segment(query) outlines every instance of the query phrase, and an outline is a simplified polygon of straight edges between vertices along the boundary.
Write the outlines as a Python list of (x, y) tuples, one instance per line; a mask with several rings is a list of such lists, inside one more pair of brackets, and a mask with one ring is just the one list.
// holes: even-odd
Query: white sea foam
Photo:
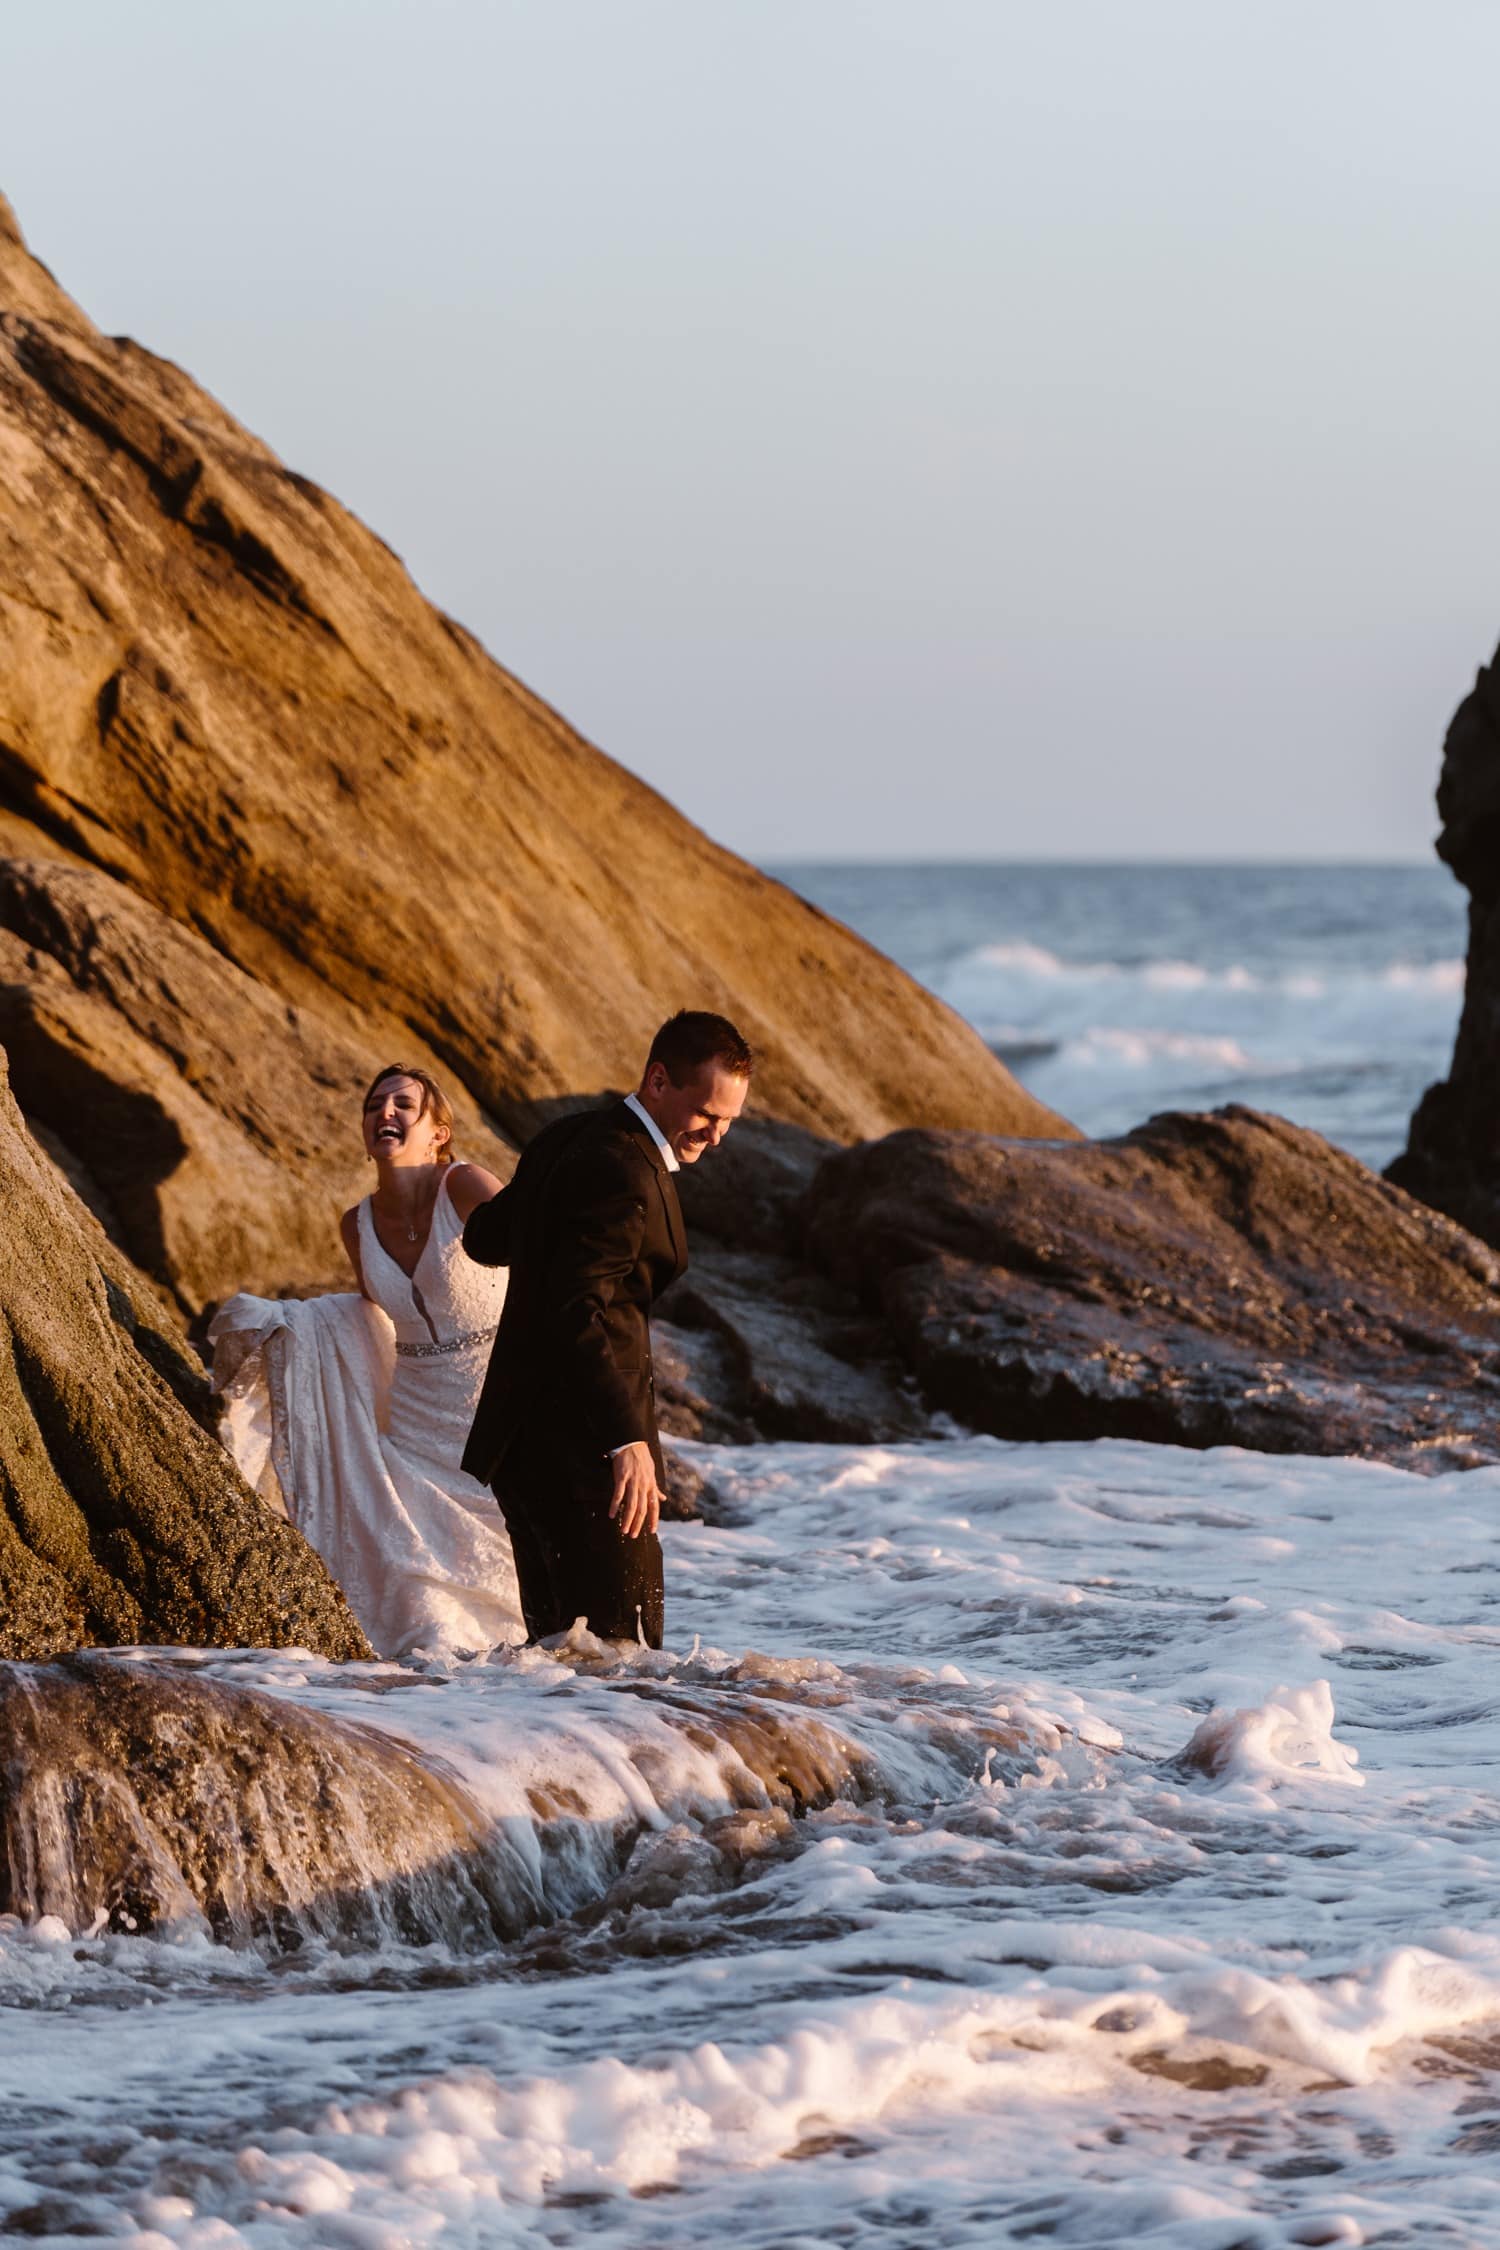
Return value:
[(1178, 1074), (1189, 1082), (1226, 1078), (1258, 1068), (1256, 1060), (1236, 1039), (1164, 1030), (1106, 1027), (1093, 1029), (1065, 1043), (1057, 1059), (1057, 1067), (1084, 1070), (1120, 1070), (1150, 1072), (1159, 1082)]
[(1132, 983), (1160, 991), (1268, 992), (1299, 999), (1323, 998), (1343, 987), (1443, 995), (1462, 994), (1467, 966), (1461, 957), (1421, 963), (1398, 959), (1379, 967), (1341, 974), (1311, 967), (1271, 974), (1237, 963), (1219, 969), (1175, 957), (1130, 963), (1103, 961), (1069, 962), (1045, 947), (1024, 941), (978, 946), (953, 966), (954, 979), (974, 970), (1015, 978), (1078, 985)]
[(1184, 1763), (1247, 1792), (1252, 1801), (1270, 1810), (1274, 1787), (1289, 1776), (1304, 1778), (1312, 1774), (1339, 1786), (1363, 1787), (1364, 1778), (1357, 1770), (1359, 1752), (1333, 1738), (1333, 1698), (1328, 1680), (1318, 1680), (1298, 1689), (1279, 1688), (1260, 1706), (1230, 1712), (1215, 1710), (1199, 1725), (1184, 1753)]
[(1228, 1100), (1246, 1100), (1314, 1124), (1371, 1162), (1384, 1163), (1395, 1151), (1420, 1090), (1445, 1067), (1464, 986), (1465, 965), (1459, 958), (1420, 962), (1399, 958), (1364, 967), (1215, 965), (1167, 956), (1136, 961), (1070, 960), (1029, 940), (979, 946), (950, 962), (934, 979), (943, 997), (965, 1014), (1043, 1097), (1092, 1133), (1118, 1133), (1163, 1106), (1205, 1107)]
[[(669, 1530), (673, 1655), (522, 1657), (444, 1668), (336, 1667), (304, 1655), (203, 1652), (209, 1671), (397, 1733), (450, 1763), (523, 1849), (550, 1855), (554, 1924), (482, 1955), (229, 1952), (190, 1930), (171, 1942), (0, 1926), (10, 2038), (0, 2046), (0, 2224), (23, 2233), (213, 2250), (524, 2243), (977, 2246), (1018, 2240), (1209, 2247), (1373, 2240), (1500, 2245), (1487, 2153), (1500, 2134), (1500, 1693), (1494, 1688), (1500, 1472), (1418, 1479), (1379, 1466), (1109, 1444), (1036, 1448), (972, 1441), (913, 1447), (694, 1449), (733, 1523)], [(814, 1733), (848, 1745), (846, 1790), (791, 1818), (775, 1793)], [(749, 1719), (785, 1728), (781, 1753), (737, 1731)]]

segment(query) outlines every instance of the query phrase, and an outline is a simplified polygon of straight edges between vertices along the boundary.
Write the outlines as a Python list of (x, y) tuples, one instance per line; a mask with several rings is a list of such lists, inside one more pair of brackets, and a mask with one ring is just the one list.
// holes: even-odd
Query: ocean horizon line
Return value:
[(1022, 869), (1079, 870), (1172, 869), (1186, 871), (1241, 869), (1272, 872), (1314, 870), (1408, 871), (1421, 868), (1452, 875), (1435, 851), (1409, 857), (1217, 855), (1063, 855), (1010, 853), (993, 857), (951, 854), (774, 854), (759, 858), (743, 853), (752, 863), (769, 870), (846, 869), (942, 869), (965, 870)]

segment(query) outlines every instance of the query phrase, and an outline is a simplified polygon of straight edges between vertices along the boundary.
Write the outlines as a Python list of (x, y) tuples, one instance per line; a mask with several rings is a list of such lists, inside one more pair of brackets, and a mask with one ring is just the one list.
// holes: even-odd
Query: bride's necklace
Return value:
[[(414, 1245), (422, 1238), (422, 1234), (426, 1229), (419, 1229), (415, 1213), (408, 1218), (405, 1229), (407, 1242)], [(437, 1187), (435, 1186), (428, 1198), (423, 1216), (429, 1228), (436, 1199)]]

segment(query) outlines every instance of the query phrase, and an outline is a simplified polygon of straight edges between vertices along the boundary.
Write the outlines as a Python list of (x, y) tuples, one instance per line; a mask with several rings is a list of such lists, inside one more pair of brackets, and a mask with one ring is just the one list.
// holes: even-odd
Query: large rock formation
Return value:
[(1489, 1243), (1500, 1245), (1500, 658), (1480, 670), (1474, 689), (1456, 711), (1446, 738), (1437, 802), (1442, 824), (1436, 850), (1470, 893), (1470, 931), (1465, 998), (1449, 1076), (1427, 1090), (1412, 1120), (1407, 1149), (1390, 1168), (1389, 1176), (1405, 1189), (1453, 1217)]
[(0, 1267), (0, 1656), (39, 1658), (86, 1643), (172, 1642), (307, 1646), (334, 1657), (369, 1654), (364, 1638), (324, 1567), (289, 1523), (270, 1514), (243, 1483), (211, 1430), (205, 1380), (177, 1334), (171, 1312), (136, 1275), (27, 1132), (4, 1081), (0, 1057), (0, 1197), (5, 1213), (5, 1258)]
[(829, 1157), (809, 1190), (808, 1246), (827, 1274), (879, 1314), (931, 1405), (978, 1429), (1013, 1439), (1132, 1438), (1194, 1446), (1238, 1444), (1269, 1451), (1364, 1454), (1415, 1464), (1460, 1465), (1500, 1457), (1500, 1262), (1484, 1246), (1312, 1133), (1240, 1107), (1204, 1116), (1163, 1115), (1116, 1141), (1046, 1146), (966, 1134), (908, 1131)]
[[(81, 1193), (137, 1265), (163, 1281), (190, 1314), (239, 1285), (263, 1294), (352, 1286), (337, 1232), (338, 1214), (366, 1188), (358, 1120), (363, 1089), (383, 1063), (419, 1057), (378, 1051), (358, 1025), (346, 1031), (311, 1010), (286, 1002), (199, 936), (96, 868), (0, 859), (0, 1043), (9, 1051), (12, 1087), (32, 1127), (45, 1134)], [(514, 1158), (455, 1084), (458, 1147), (508, 1176)]]
[(28, 863), (5, 884), (4, 1007), (24, 1100), (75, 1159), (136, 1255), (190, 1307), (247, 1280), (273, 1287), (326, 1279), (329, 1219), (357, 1155), (348, 1097), (373, 1060), (435, 1058), (507, 1136), (523, 1136), (550, 1098), (632, 1081), (648, 1033), (676, 1005), (717, 1005), (732, 1014), (762, 1050), (757, 1106), (842, 1141), (917, 1121), (1050, 1136), (1070, 1130), (1021, 1090), (969, 1027), (865, 943), (707, 839), (650, 790), (594, 749), (421, 596), (390, 549), (311, 482), (293, 473), (180, 371), (128, 340), (103, 337), (28, 252), (0, 203), (0, 850)]

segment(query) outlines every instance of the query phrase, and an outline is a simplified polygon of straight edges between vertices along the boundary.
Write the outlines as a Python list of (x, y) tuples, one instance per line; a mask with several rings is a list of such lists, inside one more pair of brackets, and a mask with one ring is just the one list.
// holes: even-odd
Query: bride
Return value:
[(277, 1301), (236, 1294), (210, 1323), (214, 1386), (226, 1400), (224, 1439), (251, 1485), (289, 1516), (329, 1565), (376, 1650), (387, 1658), (417, 1650), (450, 1655), (524, 1638), (509, 1540), (492, 1494), (458, 1466), (505, 1295), (506, 1272), (477, 1265), (462, 1252), (462, 1223), (501, 1188), (491, 1172), (453, 1158), (451, 1106), (428, 1071), (392, 1065), (377, 1074), (362, 1103), (364, 1144), (377, 1172), (374, 1191), (343, 1216), (340, 1232), (361, 1293)]

